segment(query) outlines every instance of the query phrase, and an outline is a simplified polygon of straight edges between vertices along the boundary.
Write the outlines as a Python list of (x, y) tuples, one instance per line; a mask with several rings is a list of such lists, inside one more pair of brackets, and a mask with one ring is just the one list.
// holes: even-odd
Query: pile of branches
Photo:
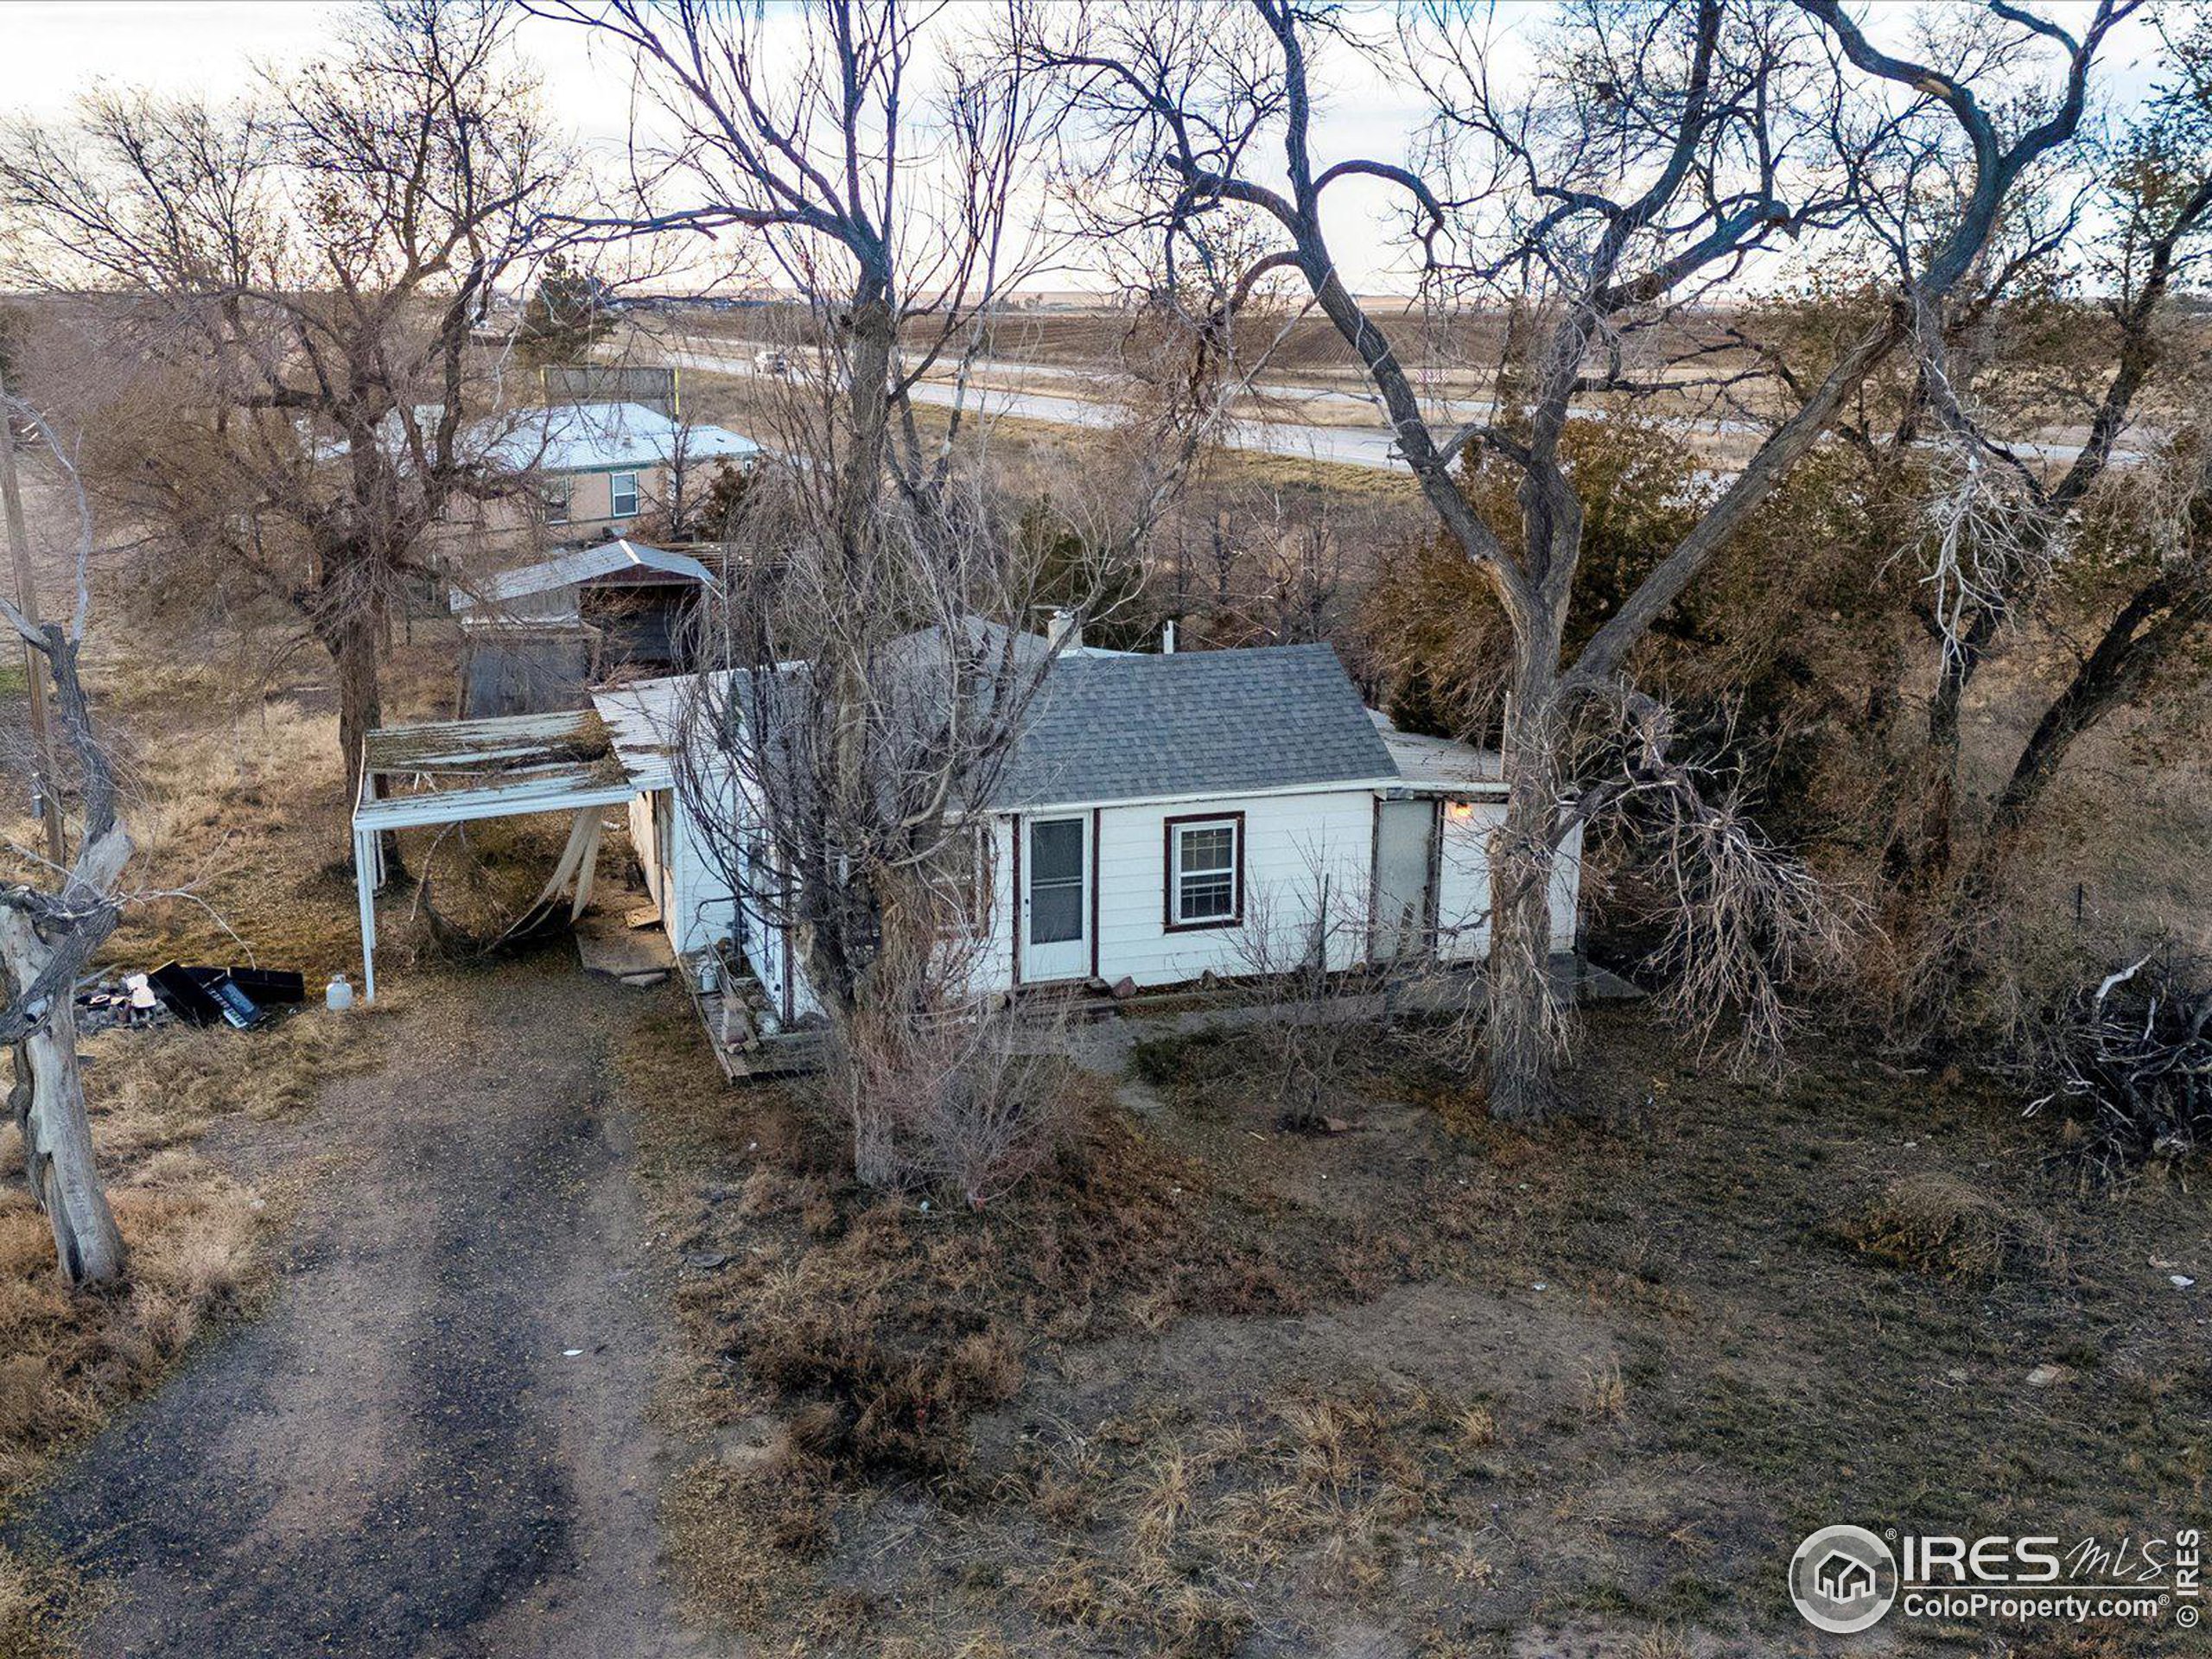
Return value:
[(2111, 974), (2071, 997), (2057, 1018), (2044, 1061), (2056, 1085), (2030, 1107), (2031, 1112), (2056, 1103), (2070, 1112), (2081, 1135), (2080, 1151), (2109, 1174), (2130, 1172), (2154, 1160), (2177, 1163), (2212, 1150), (2212, 968), (2196, 959), (2158, 951)]

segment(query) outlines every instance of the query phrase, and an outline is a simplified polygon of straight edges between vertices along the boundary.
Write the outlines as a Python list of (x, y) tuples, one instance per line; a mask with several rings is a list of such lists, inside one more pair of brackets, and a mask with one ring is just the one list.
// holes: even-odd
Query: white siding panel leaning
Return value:
[[(1440, 957), (1450, 961), (1476, 961), (1487, 954), (1491, 902), (1488, 843), (1504, 821), (1503, 802), (1478, 801), (1462, 804), (1445, 804), (1439, 859), (1437, 909)], [(1554, 953), (1572, 950), (1574, 944), (1583, 836), (1579, 825), (1563, 842), (1555, 863), (1551, 899), (1551, 931)]]

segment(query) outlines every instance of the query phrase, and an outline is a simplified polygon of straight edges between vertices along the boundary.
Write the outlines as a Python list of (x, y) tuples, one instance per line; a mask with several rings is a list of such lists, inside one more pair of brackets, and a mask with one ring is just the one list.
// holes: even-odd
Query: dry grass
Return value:
[(1253, 1402), (1229, 1421), (1201, 1421), (1169, 1410), (1069, 1433), (1038, 1452), (1025, 1478), (1039, 1489), (1071, 1484), (1087, 1493), (1076, 1523), (1052, 1526), (1058, 1553), (1011, 1579), (1024, 1607), (1045, 1629), (1133, 1638), (1145, 1650), (1192, 1656), (1230, 1654), (1260, 1624), (1268, 1597), (1254, 1594), (1262, 1582), (1300, 1574), (1321, 1594), (1370, 1605), (1385, 1599), (1411, 1529), (1459, 1475), (1458, 1415), (1422, 1390), (1393, 1395), (1306, 1388)]
[[(652, 1141), (674, 1243), (700, 1260), (728, 1259), (688, 1283), (679, 1299), (699, 1353), (699, 1394), (680, 1414), (696, 1423), (747, 1421), (772, 1410), (789, 1422), (780, 1445), (702, 1465), (677, 1484), (668, 1503), (672, 1548), (696, 1604), (749, 1630), (814, 1629), (825, 1586), (818, 1573), (843, 1511), (888, 1483), (914, 1481), (981, 1503), (1000, 1475), (969, 1467), (970, 1422), (1016, 1396), (1040, 1357), (1198, 1315), (1281, 1315), (1385, 1283), (1389, 1275), (1366, 1233), (1293, 1230), (1119, 1114), (1103, 1080), (1071, 1074), (1068, 1109), (1079, 1128), (1056, 1163), (1003, 1204), (979, 1214), (938, 1212), (911, 1199), (880, 1199), (855, 1185), (837, 1138), (810, 1116), (797, 1093), (712, 1088), (688, 1033), (656, 1025), (623, 1052), (623, 1076)], [(1036, 1507), (1079, 1530), (1086, 1516), (1119, 1515), (1159, 1580), (1142, 1596), (1124, 1566), (1098, 1607), (1146, 1605), (1143, 1626), (1173, 1651), (1224, 1652), (1249, 1624), (1230, 1596), (1170, 1583), (1164, 1566), (1190, 1542), (1250, 1560), (1324, 1531), (1317, 1516), (1337, 1514), (1361, 1537), (1377, 1502), (1369, 1466), (1382, 1455), (1382, 1419), (1366, 1404), (1321, 1397), (1288, 1401), (1243, 1439), (1167, 1446), (1141, 1471), (1077, 1446), (1022, 1473)], [(1084, 1628), (1139, 1615), (1088, 1611), (1081, 1560), (1047, 1568), (1021, 1594), (1039, 1617)], [(1277, 1488), (1300, 1497), (1279, 1522), (1262, 1493)], [(1372, 1550), (1352, 1545), (1341, 1570), (1363, 1579)], [(1458, 1417), (1438, 1416), (1440, 1445), (1463, 1432)], [(1268, 1471), (1267, 1487), (1255, 1491), (1241, 1471), (1254, 1465)]]
[[(1317, 1652), (1380, 1639), (1431, 1653), (1769, 1651), (1792, 1634), (1777, 1568), (1802, 1533), (1841, 1514), (1992, 1529), (2024, 1512), (2062, 1531), (2113, 1532), (2190, 1511), (2212, 1475), (2212, 1370), (2174, 1321), (2158, 1261), (2202, 1268), (2203, 1198), (2171, 1189), (2092, 1197), (2052, 1180), (2015, 1105), (1964, 1079), (1896, 1078), (1861, 1057), (1821, 1053), (1780, 1091), (1697, 1076), (1633, 1013), (1598, 1013), (1582, 1077), (1588, 1118), (1530, 1135), (1491, 1126), (1440, 1081), (1371, 1067), (1354, 1135), (1281, 1136), (1239, 1091), (1237, 1041), (1212, 1032), (1144, 1052), (1171, 1109), (1138, 1120), (1094, 1104), (1083, 1155), (1003, 1215), (940, 1218), (855, 1198), (833, 1154), (772, 1097), (682, 1086), (680, 1042), (635, 1056), (629, 1084), (689, 1144), (664, 1173), (677, 1241), (730, 1257), (685, 1293), (698, 1358), (692, 1410), (760, 1443), (707, 1458), (671, 1496), (671, 1536), (696, 1601), (781, 1649), (1222, 1655), (1256, 1642)], [(1387, 1304), (1463, 1311), (1464, 1330), (1367, 1316)], [(2034, 1389), (2024, 1376), (2047, 1360), (2080, 1382)]]
[[(130, 1282), (120, 1292), (99, 1294), (68, 1291), (54, 1274), (51, 1230), (26, 1196), (10, 1192), (0, 1202), (0, 1508), (4, 1508), (54, 1458), (93, 1433), (113, 1409), (156, 1382), (206, 1323), (237, 1313), (266, 1268), (260, 1242), (272, 1218), (268, 1203), (188, 1153), (173, 1149), (156, 1154), (111, 1186), (111, 1199), (130, 1254)], [(22, 1656), (60, 1649), (79, 1598), (73, 1576), (49, 1563), (26, 1563), (0, 1552), (0, 1651)]]
[(335, 715), (313, 706), (322, 700), (309, 688), (281, 688), (266, 696), (214, 663), (181, 658), (119, 659), (98, 668), (103, 705), (120, 738), (128, 795), (124, 817), (140, 852), (126, 879), (145, 899), (132, 909), (104, 955), (111, 963), (139, 968), (171, 957), (191, 961), (253, 961), (320, 976), (346, 964), (355, 951), (345, 823), (349, 798), (337, 752)]
[[(0, 1197), (0, 1513), (51, 1460), (97, 1431), (116, 1408), (157, 1383), (201, 1331), (248, 1309), (269, 1274), (268, 1239), (290, 1204), (287, 1175), (246, 1184), (216, 1143), (241, 1124), (264, 1124), (305, 1110), (323, 1079), (375, 1063), (378, 1020), (366, 1010), (340, 1022), (312, 1010), (257, 1033), (168, 1028), (105, 1033), (85, 1042), (86, 1087), (99, 1158), (130, 1255), (129, 1282), (111, 1294), (71, 1293), (54, 1276), (50, 1230), (20, 1192)], [(315, 981), (356, 957), (344, 824), (346, 804), (327, 696), (309, 680), (317, 663), (251, 660), (251, 628), (188, 635), (158, 617), (104, 627), (88, 677), (118, 750), (128, 791), (124, 818), (140, 850), (126, 880), (143, 894), (103, 953), (118, 968), (143, 968), (169, 958), (296, 967)], [(61, 1650), (83, 1598), (73, 1575), (59, 1564), (0, 1554), (0, 1653), (27, 1656)], [(20, 1161), (13, 1125), (0, 1129), (0, 1168)]]
[(13, 1659), (41, 1659), (65, 1653), (84, 1591), (74, 1576), (54, 1566), (29, 1563), (0, 1548), (0, 1654)]
[[(0, 1513), (55, 1459), (94, 1433), (117, 1408), (156, 1384), (205, 1326), (245, 1312), (270, 1272), (266, 1243), (290, 1205), (288, 1197), (249, 1187), (193, 1148), (213, 1130), (236, 1121), (264, 1121), (304, 1109), (321, 1078), (374, 1063), (378, 1016), (365, 1011), (343, 1021), (309, 1014), (256, 1034), (177, 1029), (106, 1033), (87, 1042), (87, 1089), (103, 1173), (130, 1255), (129, 1281), (116, 1292), (72, 1292), (55, 1275), (51, 1230), (24, 1192), (0, 1192)], [(0, 1550), (0, 1654), (30, 1656), (61, 1650), (81, 1594), (73, 1574), (55, 1562), (24, 1562)], [(12, 1123), (0, 1128), (0, 1168), (20, 1162), (20, 1137)]]
[(225, 1028), (199, 1030), (174, 1027), (143, 1032), (111, 1032), (87, 1041), (88, 1091), (98, 1146), (105, 1160), (129, 1161), (194, 1141), (217, 1122), (233, 1116), (262, 1122), (291, 1115), (309, 1107), (323, 1081), (365, 1069), (377, 1063), (375, 1033), (391, 1007), (379, 998), (379, 1005), (334, 1020), (312, 1009), (259, 1032), (244, 1035)]
[(1891, 1180), (1860, 1215), (1847, 1219), (1840, 1230), (1861, 1251), (1896, 1265), (1948, 1279), (1994, 1279), (2006, 1273), (2051, 1266), (2059, 1247), (2052, 1228), (1953, 1175), (1924, 1172)]

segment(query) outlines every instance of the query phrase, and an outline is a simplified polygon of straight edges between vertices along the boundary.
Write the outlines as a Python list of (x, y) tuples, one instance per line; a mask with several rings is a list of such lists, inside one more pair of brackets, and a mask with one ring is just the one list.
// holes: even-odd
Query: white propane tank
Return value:
[(331, 977), (326, 990), (326, 1007), (333, 1012), (350, 1009), (354, 1004), (354, 990), (346, 975), (340, 971)]

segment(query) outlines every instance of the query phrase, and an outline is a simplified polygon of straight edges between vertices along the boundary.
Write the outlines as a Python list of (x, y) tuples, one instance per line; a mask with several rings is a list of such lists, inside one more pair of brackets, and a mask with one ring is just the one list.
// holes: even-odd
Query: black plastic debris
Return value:
[(201, 1028), (224, 1024), (240, 1029), (252, 1029), (307, 1001), (306, 981), (300, 973), (235, 965), (225, 967), (188, 965), (172, 962), (149, 973), (132, 973), (80, 986), (74, 998), (79, 1032), (88, 1036), (109, 1029), (145, 1029), (179, 1021)]
[(219, 970), (188, 969), (191, 973), (219, 973), (262, 1007), (302, 1005), (308, 998), (304, 976), (301, 973), (235, 966)]
[(148, 975), (148, 984), (162, 1003), (184, 1022), (204, 1028), (222, 1022), (239, 1030), (251, 1029), (265, 1021), (270, 1007), (302, 1004), (305, 1000), (304, 977), (298, 973), (238, 967), (221, 968), (188, 966), (172, 961)]
[(228, 1020), (223, 1002), (218, 1001), (200, 978), (179, 963), (172, 962), (153, 970), (149, 976), (149, 984), (165, 1006), (183, 1022), (201, 1028)]

